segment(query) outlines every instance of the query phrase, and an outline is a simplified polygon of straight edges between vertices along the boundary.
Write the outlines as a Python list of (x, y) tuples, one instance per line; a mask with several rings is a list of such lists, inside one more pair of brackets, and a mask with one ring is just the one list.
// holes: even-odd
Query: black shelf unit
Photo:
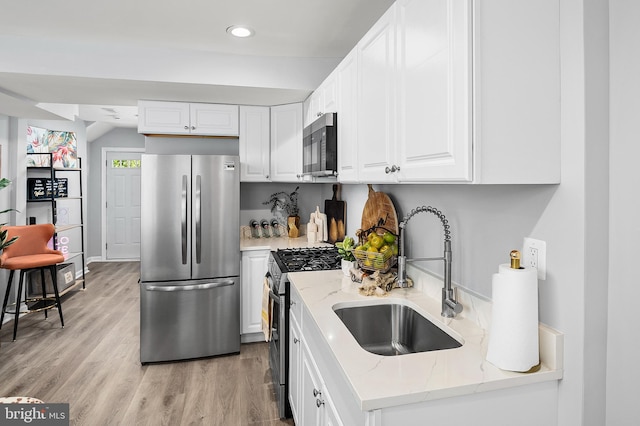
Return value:
[[(59, 292), (61, 296), (82, 284), (82, 289), (85, 289), (85, 261), (84, 228), (83, 195), (82, 170), (82, 162), (80, 157), (78, 157), (78, 167), (74, 168), (59, 168), (53, 166), (53, 153), (27, 153), (27, 156), (48, 156), (48, 166), (27, 166), (27, 175), (28, 179), (30, 173), (38, 173), (41, 178), (44, 174), (44, 179), (51, 179), (52, 185), (55, 181), (58, 173), (63, 173), (76, 172), (78, 175), (78, 180), (79, 196), (71, 196), (57, 197), (54, 190), (48, 197), (33, 199), (27, 191), (27, 203), (49, 203), (51, 206), (51, 222), (55, 227), (55, 232), (53, 242), (54, 249), (58, 249), (58, 235), (67, 231), (74, 229), (79, 229), (80, 233), (80, 242), (81, 252), (68, 253), (64, 262), (67, 263), (80, 255), (81, 259), (82, 279), (75, 279), (75, 282)], [(58, 224), (58, 200), (78, 200), (80, 222), (75, 224)], [(59, 264), (58, 267), (65, 264)]]

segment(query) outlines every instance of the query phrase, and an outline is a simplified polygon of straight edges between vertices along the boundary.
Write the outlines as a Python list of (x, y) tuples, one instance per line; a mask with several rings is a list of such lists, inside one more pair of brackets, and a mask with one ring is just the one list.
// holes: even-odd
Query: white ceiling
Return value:
[[(45, 119), (77, 116), (86, 121), (107, 123), (113, 126), (135, 126), (136, 100), (145, 99), (266, 105), (272, 105), (303, 100), (353, 47), (362, 36), (394, 0), (181, 0), (111, 0), (102, 2), (34, 0), (24, 1), (0, 0), (0, 114), (20, 117)], [(255, 36), (244, 39), (231, 38), (225, 28), (237, 24), (248, 25), (256, 31)]]

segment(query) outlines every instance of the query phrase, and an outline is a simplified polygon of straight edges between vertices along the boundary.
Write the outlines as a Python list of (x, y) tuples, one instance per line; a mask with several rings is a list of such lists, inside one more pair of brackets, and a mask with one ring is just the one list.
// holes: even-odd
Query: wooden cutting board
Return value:
[(376, 192), (373, 188), (371, 184), (368, 185), (369, 190), (368, 197), (363, 210), (361, 222), (361, 229), (365, 230), (375, 225), (381, 225), (397, 235), (399, 232), (397, 213), (394, 205), (388, 195), (382, 192)]
[(337, 241), (343, 241), (345, 236), (346, 205), (344, 201), (338, 200), (337, 191), (338, 193), (338, 184), (333, 184), (333, 196), (331, 200), (325, 200), (325, 206), (324, 213), (327, 215), (328, 243), (334, 243)]

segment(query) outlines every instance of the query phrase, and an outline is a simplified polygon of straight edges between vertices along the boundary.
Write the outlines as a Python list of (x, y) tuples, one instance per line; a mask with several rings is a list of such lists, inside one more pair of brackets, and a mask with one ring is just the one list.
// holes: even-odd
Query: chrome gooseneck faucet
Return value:
[[(455, 300), (454, 294), (451, 282), (451, 265), (452, 259), (450, 227), (443, 213), (431, 206), (422, 206), (414, 209), (405, 216), (399, 225), (400, 231), (399, 238), (400, 242), (398, 261), (398, 286), (403, 288), (407, 287), (406, 266), (406, 261), (419, 261), (444, 260), (444, 283), (442, 291), (442, 310), (441, 315), (450, 319), (463, 310), (462, 305)], [(442, 223), (444, 230), (444, 255), (441, 257), (407, 259), (405, 255), (404, 242), (404, 232), (408, 222), (414, 215), (422, 212), (431, 213), (438, 217)]]

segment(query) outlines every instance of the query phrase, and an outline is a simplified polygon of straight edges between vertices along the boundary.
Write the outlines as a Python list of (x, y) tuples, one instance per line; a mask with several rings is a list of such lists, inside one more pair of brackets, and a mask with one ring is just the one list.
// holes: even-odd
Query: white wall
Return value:
[(638, 140), (638, 127), (640, 112), (640, 57), (637, 50), (640, 45), (640, 3), (636, 0), (610, 0), (611, 58), (611, 129), (610, 188), (610, 250), (607, 373), (607, 425), (616, 426), (636, 425), (640, 416), (640, 406), (638, 402), (638, 384), (640, 380), (640, 370), (638, 366), (638, 314), (634, 304), (640, 297), (640, 287), (637, 275), (637, 268), (639, 255), (638, 244), (640, 240), (640, 195), (637, 172), (640, 147)]
[(89, 144), (89, 166), (87, 194), (87, 209), (88, 213), (87, 222), (87, 226), (88, 244), (87, 249), (88, 257), (101, 257), (104, 244), (102, 240), (102, 177), (103, 167), (102, 148), (135, 148), (144, 149), (145, 140), (144, 135), (139, 134), (136, 129), (130, 128), (115, 128)]

